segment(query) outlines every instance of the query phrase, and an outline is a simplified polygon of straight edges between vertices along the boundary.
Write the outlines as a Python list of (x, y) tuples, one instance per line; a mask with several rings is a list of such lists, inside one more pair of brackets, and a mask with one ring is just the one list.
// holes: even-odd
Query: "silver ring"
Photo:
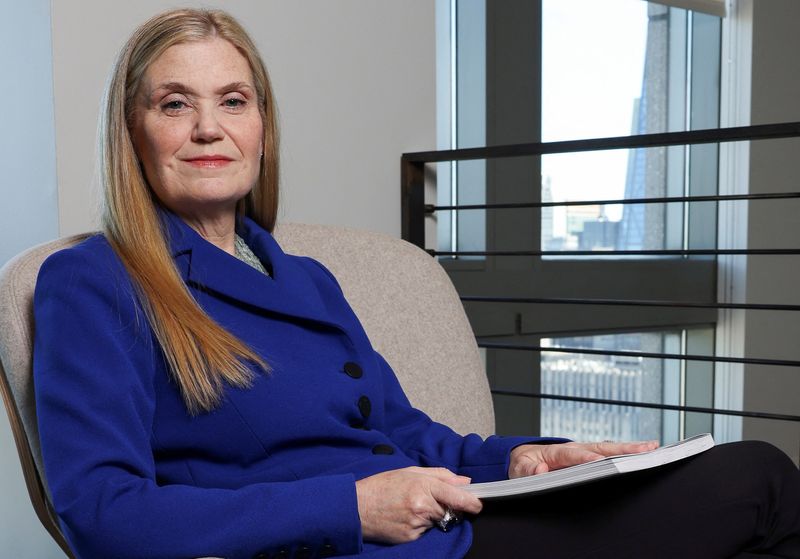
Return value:
[(441, 519), (436, 523), (438, 527), (441, 531), (446, 532), (453, 526), (461, 521), (462, 517), (461, 513), (453, 511), (449, 506), (445, 511), (445, 513)]

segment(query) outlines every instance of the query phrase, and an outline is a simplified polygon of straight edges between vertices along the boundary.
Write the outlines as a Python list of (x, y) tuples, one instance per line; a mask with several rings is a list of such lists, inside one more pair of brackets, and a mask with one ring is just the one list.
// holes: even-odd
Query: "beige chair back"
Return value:
[[(486, 437), (494, 431), (494, 416), (488, 384), (473, 334), (455, 289), (440, 265), (426, 253), (414, 246), (386, 235), (337, 227), (285, 223), (276, 228), (275, 237), (286, 252), (313, 257), (323, 263), (336, 277), (374, 346), (394, 369), (411, 402), (436, 420), (447, 424), (460, 433), (476, 432)], [(31, 373), (33, 332), (32, 299), (37, 275), (42, 262), (53, 252), (72, 245), (85, 236), (77, 236), (54, 241), (32, 248), (9, 261), (0, 271), (0, 388), (7, 410), (31, 500), (41, 522), (69, 557), (73, 556), (60, 530), (51, 506), (43, 473)]]
[(9, 261), (0, 271), (0, 387), (20, 460), (27, 489), (37, 516), (48, 532), (70, 558), (74, 557), (61, 531), (51, 506), (47, 487), (44, 481), (36, 418), (32, 376), (33, 317), (32, 308), (33, 293), (39, 269), (43, 261), (53, 252), (72, 245), (84, 236), (57, 240), (32, 248)]
[(488, 382), (473, 333), (455, 288), (446, 273), (434, 258), (410, 243), (382, 234), (338, 227), (294, 224), (280, 224), (274, 235), (285, 252), (310, 256), (322, 262), (338, 280), (346, 297), (365, 329), (373, 345), (392, 366), (412, 404), (428, 413), (434, 420), (447, 424), (460, 434), (475, 433), (486, 436), (494, 433), (494, 413)]

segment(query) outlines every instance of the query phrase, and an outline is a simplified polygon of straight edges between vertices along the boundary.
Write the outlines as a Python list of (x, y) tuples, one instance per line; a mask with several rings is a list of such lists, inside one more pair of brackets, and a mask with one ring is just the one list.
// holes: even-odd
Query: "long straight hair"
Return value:
[(220, 404), (225, 384), (246, 389), (254, 380), (252, 365), (266, 373), (270, 368), (252, 349), (209, 317), (193, 298), (176, 269), (156, 207), (159, 203), (144, 177), (131, 137), (136, 97), (147, 69), (165, 50), (174, 45), (220, 38), (229, 41), (248, 62), (253, 76), (263, 127), (263, 153), (259, 176), (251, 192), (237, 204), (237, 214), (247, 216), (269, 231), (274, 229), (278, 204), (278, 134), (274, 101), (268, 74), (255, 45), (239, 23), (225, 12), (216, 10), (178, 9), (156, 15), (138, 28), (123, 47), (115, 63), (106, 91), (98, 136), (101, 180), (104, 193), (103, 231), (134, 281), (139, 301), (160, 345), (171, 373), (176, 381), (190, 414), (212, 410)]

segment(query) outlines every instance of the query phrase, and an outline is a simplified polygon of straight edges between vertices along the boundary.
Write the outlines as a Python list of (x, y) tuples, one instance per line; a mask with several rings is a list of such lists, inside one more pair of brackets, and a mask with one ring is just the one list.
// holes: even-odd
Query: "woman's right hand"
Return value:
[(391, 543), (400, 543), (416, 540), (444, 516), (446, 508), (472, 514), (479, 513), (483, 505), (478, 498), (457, 486), (469, 484), (470, 478), (457, 475), (444, 468), (407, 467), (403, 469), (386, 471), (357, 481), (356, 486), (359, 513), (361, 521), (363, 539)]

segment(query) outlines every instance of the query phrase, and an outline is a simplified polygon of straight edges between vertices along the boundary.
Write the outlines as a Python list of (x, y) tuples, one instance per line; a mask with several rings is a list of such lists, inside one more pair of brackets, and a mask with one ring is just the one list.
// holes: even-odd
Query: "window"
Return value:
[[(645, 332), (542, 339), (542, 347), (600, 350), (607, 350), (618, 354), (604, 355), (546, 352), (541, 357), (541, 390), (544, 394), (639, 403), (662, 403), (677, 406), (689, 405), (710, 407), (712, 403), (711, 384), (714, 369), (710, 364), (673, 359), (659, 359), (631, 354), (638, 353), (713, 355), (714, 330), (710, 327), (660, 332)], [(687, 433), (712, 432), (713, 426), (710, 417), (706, 414), (601, 403), (593, 403), (554, 399), (543, 399), (541, 405), (541, 430), (546, 433), (555, 433), (576, 440), (677, 440)]]
[[(542, 0), (538, 2), (486, 2), (482, 0), (441, 0), (437, 14), (440, 38), (445, 30), (447, 39), (439, 44), (439, 98), (439, 145), (441, 149), (600, 137), (717, 127), (719, 122), (721, 18), (655, 3), (626, 0)], [(518, 202), (570, 202), (574, 205), (537, 208), (463, 210), (437, 213), (437, 247), (443, 251), (487, 251), (486, 256), (440, 256), (460, 292), (465, 295), (505, 295), (534, 298), (573, 298), (683, 301), (716, 299), (716, 263), (704, 257), (579, 257), (537, 253), (568, 250), (611, 250), (715, 248), (716, 244), (716, 207), (714, 203), (604, 204), (595, 201), (717, 194), (717, 149), (716, 145), (593, 152), (443, 164), (437, 165), (437, 203), (443, 205)], [(715, 312), (700, 309), (617, 307), (599, 305), (467, 303), (467, 310), (479, 339), (533, 346), (604, 348), (623, 352), (652, 346), (666, 353), (713, 353)], [(617, 386), (614, 398), (711, 406), (714, 371), (692, 362), (493, 349), (487, 349), (487, 370), (492, 387), (507, 391), (577, 394), (612, 394), (600, 385)], [(635, 423), (641, 437), (673, 440), (701, 429), (710, 430), (710, 418), (667, 412), (502, 395), (495, 396), (498, 431), (503, 434), (541, 432), (596, 438), (630, 438), (621, 425)], [(530, 251), (530, 256), (496, 256), (493, 251)], [(576, 411), (596, 419), (577, 420)]]
[[(674, 362), (623, 355), (589, 355), (554, 353), (544, 353), (541, 358), (542, 374), (542, 392), (548, 394), (634, 402), (675, 401), (678, 371)], [(638, 407), (544, 399), (541, 405), (542, 431), (578, 440), (645, 440), (662, 439), (662, 411)], [(542, 346), (617, 350), (641, 352), (661, 352), (679, 344), (680, 332), (659, 333), (615, 334), (565, 338), (542, 339)]]
[[(596, 2), (581, 0), (543, 0), (542, 9), (542, 142), (717, 127), (719, 122), (720, 18), (651, 3), (623, 0)], [(650, 198), (716, 192), (716, 146), (702, 146), (559, 154), (542, 157), (542, 201), (563, 201)], [(542, 250), (585, 250), (682, 248), (714, 241), (716, 209), (710, 204), (591, 205), (544, 208), (542, 212)], [(575, 37), (580, 37), (580, 48), (575, 48)]]

